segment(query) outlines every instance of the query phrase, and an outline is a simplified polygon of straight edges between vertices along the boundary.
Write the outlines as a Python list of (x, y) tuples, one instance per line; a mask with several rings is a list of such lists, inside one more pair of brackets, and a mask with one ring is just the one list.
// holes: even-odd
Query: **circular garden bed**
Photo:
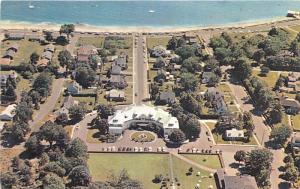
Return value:
[(134, 132), (131, 136), (131, 140), (137, 142), (150, 142), (154, 141), (155, 137), (155, 135), (150, 132), (144, 131), (137, 131), (139, 132)]

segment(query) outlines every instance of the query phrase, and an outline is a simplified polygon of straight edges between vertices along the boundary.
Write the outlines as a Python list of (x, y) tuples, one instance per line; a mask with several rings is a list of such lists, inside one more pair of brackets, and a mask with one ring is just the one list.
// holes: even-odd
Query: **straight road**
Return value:
[(143, 99), (144, 99), (148, 98), (148, 94), (147, 73), (147, 59), (146, 52), (147, 54), (146, 40), (144, 36), (140, 35), (132, 37), (134, 41), (133, 60), (133, 97), (133, 103), (139, 105), (143, 103)]

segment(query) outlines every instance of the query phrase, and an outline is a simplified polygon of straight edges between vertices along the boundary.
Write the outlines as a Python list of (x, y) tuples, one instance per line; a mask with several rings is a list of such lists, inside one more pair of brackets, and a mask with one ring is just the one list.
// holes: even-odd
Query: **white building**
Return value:
[(234, 139), (232, 140), (240, 139), (244, 138), (244, 131), (242, 130), (238, 130), (234, 128), (235, 129), (227, 130), (226, 131), (226, 138), (229, 139)]
[(172, 116), (170, 113), (156, 107), (152, 107), (144, 105), (131, 105), (121, 110), (117, 110), (114, 115), (110, 116), (109, 116), (108, 120), (109, 126), (109, 132), (115, 134), (122, 134), (122, 132), (130, 126), (130, 123), (139, 123), (141, 124), (154, 123), (162, 127), (164, 132), (164, 136), (169, 136), (174, 129), (179, 129), (179, 124), (177, 118)]
[(11, 121), (13, 118), (15, 114), (15, 110), (17, 105), (16, 104), (12, 104), (8, 106), (7, 106), (5, 110), (1, 112), (3, 113), (0, 114), (0, 120), (7, 121)]

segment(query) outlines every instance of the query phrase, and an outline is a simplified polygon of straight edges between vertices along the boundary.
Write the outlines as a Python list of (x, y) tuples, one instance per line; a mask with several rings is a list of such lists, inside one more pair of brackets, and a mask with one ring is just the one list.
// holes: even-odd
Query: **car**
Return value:
[(135, 93), (135, 96), (137, 96), (137, 93)]

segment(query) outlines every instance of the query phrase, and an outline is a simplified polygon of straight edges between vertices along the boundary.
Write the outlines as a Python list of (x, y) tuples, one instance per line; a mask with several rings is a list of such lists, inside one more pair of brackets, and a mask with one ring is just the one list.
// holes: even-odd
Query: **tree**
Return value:
[(9, 172), (6, 173), (2, 174), (1, 175), (1, 186), (5, 189), (10, 189), (14, 186), (16, 186), (17, 179), (15, 175)]
[(191, 139), (198, 138), (201, 131), (200, 125), (198, 121), (197, 117), (191, 114), (183, 116), (183, 119), (180, 118), (180, 115), (177, 116), (177, 118), (181, 119), (180, 124), (179, 123), (180, 128), (185, 134), (186, 138)]
[(189, 91), (193, 91), (197, 88), (198, 84), (198, 81), (194, 75), (190, 73), (183, 73), (181, 76), (181, 81), (180, 79), (181, 86), (185, 89), (183, 90)]
[(166, 64), (166, 62), (164, 58), (160, 56), (160, 57), (157, 58), (155, 63), (153, 64), (153, 68), (164, 68)]
[(265, 56), (265, 53), (262, 49), (258, 49), (260, 50), (255, 51), (252, 57), (256, 62), (260, 63)]
[(295, 101), (296, 99), (299, 103), (300, 101), (300, 93), (297, 93), (295, 97)]
[(242, 150), (240, 150), (236, 152), (234, 156), (234, 159), (240, 163), (241, 161), (245, 161), (246, 156), (246, 152)]
[(8, 85), (6, 88), (5, 93), (6, 98), (9, 98), (9, 100), (14, 101), (16, 100), (17, 96), (15, 90), (15, 89), (12, 85)]
[(196, 48), (192, 46), (188, 45), (187, 45), (180, 47), (175, 50), (175, 53), (181, 57), (182, 59), (183, 60), (184, 60), (190, 57), (195, 56), (196, 50)]
[(186, 59), (185, 59), (182, 64), (182, 67), (186, 69), (189, 72), (193, 73), (201, 71), (202, 68), (199, 62), (200, 62), (199, 58), (195, 57), (190, 57)]
[(49, 163), (50, 160), (48, 154), (45, 152), (43, 152), (40, 157), (39, 160), (39, 166), (43, 166), (48, 163)]
[(275, 143), (276, 144), (280, 146), (283, 146), (287, 140), (291, 135), (292, 134), (292, 130), (289, 126), (281, 125), (283, 126), (275, 127), (273, 128), (271, 132), (270, 139), (274, 139), (273, 140)]
[(14, 119), (15, 122), (23, 122), (27, 123), (28, 121), (32, 119), (33, 112), (31, 108), (30, 108), (26, 102), (22, 102), (22, 100), (17, 106), (15, 111), (15, 115), (13, 119)]
[(41, 137), (41, 139), (43, 139), (49, 142), (50, 148), (52, 148), (53, 142), (56, 142), (56, 144), (63, 145), (68, 141), (68, 137), (66, 132), (62, 126), (60, 125), (58, 125), (50, 121), (47, 121), (46, 123), (41, 126), (39, 133)]
[(58, 117), (57, 115), (55, 122), (56, 120), (56, 123), (63, 125), (66, 125), (67, 124), (69, 120), (68, 119), (68, 115), (65, 113), (59, 113)]
[[(142, 187), (141, 183), (137, 181), (130, 178), (126, 170), (123, 169), (117, 176), (112, 174), (107, 182), (105, 182), (104, 186), (108, 186), (112, 188), (121, 189), (125, 188), (136, 189), (142, 189)], [(102, 188), (104, 187), (100, 187), (98, 188)]]
[(37, 154), (41, 152), (41, 146), (40, 141), (37, 136), (38, 135), (33, 135), (26, 141), (25, 146), (28, 152), (35, 154)]
[(235, 64), (234, 66), (233, 73), (239, 80), (243, 81), (251, 76), (252, 70), (251, 66), (250, 65), (247, 61), (247, 60), (243, 58), (239, 58)]
[(159, 86), (155, 83), (151, 83), (150, 87), (151, 87), (150, 93), (151, 95), (151, 99), (154, 100), (155, 100), (159, 92)]
[(108, 134), (109, 129), (109, 125), (107, 119), (103, 119), (99, 116), (97, 116), (95, 123), (96, 126), (99, 130), (100, 134), (104, 135), (107, 134)]
[(210, 40), (209, 46), (213, 48), (215, 50), (217, 48), (224, 48), (228, 47), (228, 42), (222, 37), (212, 37)]
[(269, 73), (270, 69), (267, 67), (263, 66), (261, 69), (261, 72), (260, 73), (265, 76)]
[(58, 55), (58, 60), (61, 66), (64, 67), (66, 66), (66, 70), (67, 72), (71, 63), (72, 62), (74, 61), (71, 54), (68, 50), (62, 50), (64, 51), (60, 51)]
[(280, 123), (282, 121), (283, 115), (282, 109), (283, 109), (280, 103), (281, 102), (275, 101), (271, 106), (269, 109), (268, 121), (273, 124)]
[(28, 134), (30, 131), (31, 130), (29, 126), (26, 122), (22, 122), (16, 121), (17, 122), (13, 122), (13, 124), (11, 128), (9, 128), (9, 130), (11, 134), (12, 138), (13, 138), (17, 141), (20, 142), (24, 141), (26, 134)]
[(51, 162), (47, 163), (43, 168), (43, 171), (48, 172), (54, 173), (61, 177), (63, 177), (65, 175), (66, 171), (55, 162)]
[(299, 172), (297, 168), (298, 167), (295, 167), (293, 163), (289, 163), (291, 164), (286, 164), (285, 169), (285, 171), (282, 176), (283, 179), (292, 183), (293, 187), (294, 185), (294, 183), (298, 180)]
[(174, 36), (168, 41), (167, 48), (167, 49), (171, 50), (175, 50), (177, 47), (177, 40), (175, 36)]
[(185, 93), (184, 91), (180, 97), (180, 104), (183, 109), (198, 116), (200, 116), (201, 112), (201, 104), (189, 93)]
[(186, 41), (184, 37), (182, 37), (178, 39), (177, 42), (177, 48), (182, 47), (186, 45)]
[(210, 87), (215, 87), (218, 83), (220, 79), (216, 74), (212, 73), (208, 80), (207, 85)]
[(270, 183), (268, 181), (269, 173), (271, 168), (271, 164), (273, 160), (273, 156), (271, 152), (269, 150), (265, 149), (259, 149), (255, 150), (250, 151), (252, 152), (247, 153), (247, 155), (245, 159), (245, 172), (255, 177), (257, 182), (259, 186), (264, 186)]
[(99, 116), (103, 119), (108, 119), (108, 117), (114, 114), (115, 110), (113, 106), (112, 105), (108, 105), (102, 104), (103, 105), (99, 105), (98, 108), (98, 112)]
[(63, 179), (55, 174), (51, 173), (49, 174), (47, 174), (43, 180), (43, 188), (46, 189), (65, 189), (65, 185)]
[(163, 179), (163, 175), (161, 174), (156, 174), (153, 180), (154, 183), (160, 183)]
[(171, 139), (169, 140), (175, 143), (181, 143), (185, 141), (186, 139), (185, 134), (179, 129), (174, 129), (171, 134), (170, 134), (168, 138)]
[(74, 138), (76, 139), (72, 140), (68, 146), (67, 150), (66, 151), (66, 156), (71, 157), (86, 157), (87, 155), (87, 147), (85, 143), (80, 139), (78, 138)]
[(79, 66), (75, 71), (76, 73), (75, 80), (81, 85), (85, 88), (89, 87), (94, 83), (96, 78), (96, 74), (94, 70), (89, 67), (85, 66)]
[(42, 73), (38, 75), (34, 82), (32, 86), (32, 88), (38, 92), (39, 92), (40, 96), (42, 97), (46, 97), (50, 95), (51, 91), (51, 87), (53, 79), (52, 79), (51, 75), (47, 72), (42, 72)]
[(30, 55), (30, 59), (31, 63), (35, 64), (35, 62), (36, 64), (39, 59), (39, 55), (35, 52), (34, 52)]
[(70, 107), (69, 110), (69, 115), (71, 120), (75, 122), (77, 122), (83, 119), (84, 115), (85, 115), (85, 111), (84, 107), (83, 107), (79, 105), (74, 105)]
[(71, 185), (74, 186), (88, 186), (91, 180), (91, 177), (88, 168), (84, 166), (77, 166), (73, 168), (68, 177), (71, 181)]
[(69, 35), (73, 32), (75, 31), (75, 25), (73, 24), (65, 24), (60, 27), (60, 31), (59, 31), (61, 36), (62, 33), (65, 33), (67, 36), (69, 42)]

